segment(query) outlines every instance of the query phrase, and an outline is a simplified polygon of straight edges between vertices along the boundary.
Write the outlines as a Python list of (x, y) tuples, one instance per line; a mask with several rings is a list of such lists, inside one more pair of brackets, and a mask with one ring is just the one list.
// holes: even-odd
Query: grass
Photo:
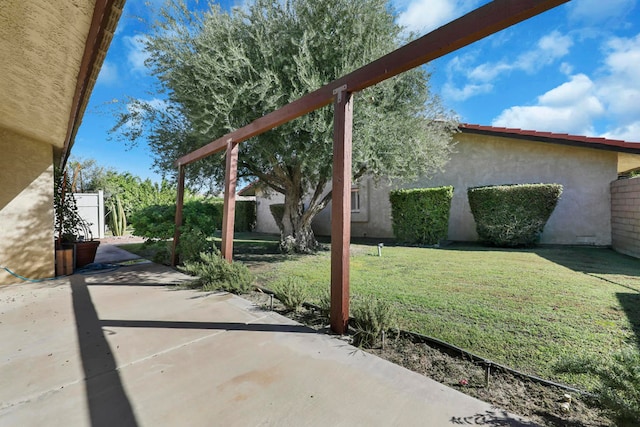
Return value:
[[(391, 303), (396, 311), (399, 327), (441, 339), (492, 360), (529, 373), (583, 387), (592, 387), (595, 383), (594, 377), (555, 373), (554, 366), (565, 357), (577, 355), (605, 355), (631, 344), (638, 351), (640, 336), (640, 260), (624, 256), (607, 249), (572, 247), (546, 247), (533, 249), (505, 250), (472, 245), (453, 245), (443, 249), (434, 249), (385, 245), (382, 257), (378, 257), (376, 244), (353, 244), (351, 254), (351, 293), (380, 298)], [(291, 277), (299, 279), (306, 287), (311, 302), (319, 302), (330, 283), (330, 251), (324, 251), (312, 256), (276, 256), (277, 242), (248, 234), (239, 236), (235, 244), (235, 254), (251, 266), (259, 283), (265, 286)]]

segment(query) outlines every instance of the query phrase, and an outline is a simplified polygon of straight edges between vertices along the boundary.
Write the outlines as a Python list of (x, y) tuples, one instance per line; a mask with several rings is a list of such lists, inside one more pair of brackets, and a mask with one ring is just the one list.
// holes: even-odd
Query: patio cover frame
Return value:
[(221, 255), (228, 261), (232, 263), (234, 229), (235, 197), (237, 178), (238, 144), (331, 103), (334, 103), (334, 124), (331, 247), (331, 302), (330, 321), (332, 331), (338, 334), (346, 334), (349, 317), (349, 254), (351, 223), (351, 208), (350, 204), (353, 101), (352, 94), (445, 55), (481, 39), (553, 8), (570, 0), (495, 0), (348, 74), (216, 140), (179, 158), (175, 163), (178, 168), (178, 184), (176, 205), (175, 230), (172, 251), (171, 262), (174, 267), (178, 261), (176, 251), (180, 236), (181, 227), (186, 166), (211, 155), (226, 150), (226, 163)]

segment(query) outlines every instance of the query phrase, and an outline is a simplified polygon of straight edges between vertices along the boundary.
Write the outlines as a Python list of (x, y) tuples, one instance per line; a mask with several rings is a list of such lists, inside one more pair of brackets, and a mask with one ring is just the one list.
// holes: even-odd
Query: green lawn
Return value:
[[(640, 260), (624, 256), (607, 249), (564, 247), (506, 250), (467, 245), (453, 245), (443, 249), (385, 246), (379, 258), (375, 244), (353, 244), (351, 259), (351, 293), (373, 295), (393, 302), (397, 309), (400, 327), (441, 339), (495, 361), (529, 373), (585, 387), (591, 382), (588, 378), (557, 375), (553, 370), (554, 364), (564, 356), (588, 354), (605, 354), (630, 344), (638, 350), (640, 337)], [(298, 277), (309, 287), (312, 303), (329, 287), (330, 267), (330, 252), (325, 251), (312, 256), (291, 256), (271, 255), (277, 247), (276, 242), (243, 234), (236, 244), (237, 258), (248, 262), (256, 274), (258, 283), (266, 286), (290, 276)]]

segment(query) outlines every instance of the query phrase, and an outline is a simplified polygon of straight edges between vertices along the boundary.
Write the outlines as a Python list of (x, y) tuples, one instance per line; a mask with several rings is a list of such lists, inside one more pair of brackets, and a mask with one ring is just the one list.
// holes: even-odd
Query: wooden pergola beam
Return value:
[(222, 241), (224, 257), (231, 262), (233, 243), (233, 218), (235, 203), (235, 182), (237, 178), (237, 166), (238, 144), (301, 116), (334, 102), (334, 143), (331, 274), (331, 329), (340, 335), (347, 331), (349, 311), (349, 264), (352, 114), (352, 94), (433, 60), (517, 23), (564, 3), (569, 0), (496, 0), (444, 26), (337, 80), (206, 145), (179, 158), (175, 163), (180, 173), (178, 205), (176, 215), (176, 231), (172, 261), (175, 261), (175, 247), (178, 241), (182, 206), (180, 193), (184, 185), (184, 166), (226, 149), (227, 153), (225, 188), (225, 199)]
[(176, 166), (189, 164), (226, 149), (226, 142), (230, 139), (236, 143), (240, 143), (317, 109), (324, 107), (333, 101), (333, 91), (345, 85), (351, 93), (357, 92), (468, 45), (485, 37), (564, 3), (570, 0), (496, 0), (475, 10), (360, 68), (283, 107), (260, 118), (243, 127), (225, 135), (198, 149), (179, 158), (176, 162)]
[(338, 89), (334, 104), (334, 132), (333, 155), (332, 199), (331, 244), (331, 259), (330, 320), (331, 328), (335, 333), (342, 334), (347, 332), (349, 315), (350, 251), (351, 217), (352, 136), (353, 102), (352, 94), (348, 92), (346, 86)]
[(235, 198), (237, 179), (237, 167), (239, 146), (232, 141), (227, 141), (226, 153), (224, 203), (221, 237), (221, 254), (224, 259), (231, 263), (233, 254), (233, 245), (235, 214)]

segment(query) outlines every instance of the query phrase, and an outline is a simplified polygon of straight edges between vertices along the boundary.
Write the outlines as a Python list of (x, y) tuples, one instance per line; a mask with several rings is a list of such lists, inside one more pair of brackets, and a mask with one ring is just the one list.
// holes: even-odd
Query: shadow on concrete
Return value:
[(83, 276), (70, 276), (74, 312), (81, 358), (84, 371), (87, 402), (92, 427), (111, 426), (129, 426), (134, 427), (138, 425), (131, 404), (123, 387), (112, 351), (102, 331), (102, 327)]
[(537, 424), (515, 418), (505, 411), (497, 409), (492, 411), (487, 410), (487, 411), (469, 416), (459, 417), (452, 417), (449, 423), (456, 425), (472, 425), (495, 426), (524, 427), (535, 427)]
[(149, 328), (180, 329), (222, 330), (233, 331), (281, 332), (306, 333), (314, 334), (318, 332), (310, 328), (300, 325), (264, 324), (243, 323), (233, 322), (201, 322), (179, 321), (156, 321), (134, 320), (110, 320), (107, 319), (98, 321), (101, 327)]
[(636, 293), (617, 293), (616, 295), (628, 319), (636, 339), (636, 344), (640, 350), (640, 294)]

